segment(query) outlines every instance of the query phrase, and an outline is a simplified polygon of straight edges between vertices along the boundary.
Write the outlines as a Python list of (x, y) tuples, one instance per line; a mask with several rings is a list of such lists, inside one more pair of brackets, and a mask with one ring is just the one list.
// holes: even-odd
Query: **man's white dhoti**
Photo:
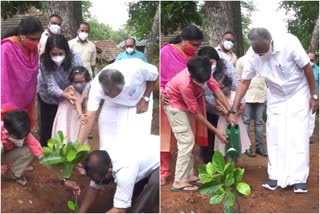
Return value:
[(284, 187), (298, 183), (306, 183), (309, 172), (309, 120), (310, 110), (309, 105), (310, 97), (307, 86), (305, 89), (305, 93), (299, 93), (284, 101), (271, 108), (267, 108), (267, 138), (268, 160), (268, 172), (269, 178), (278, 181), (278, 186)]

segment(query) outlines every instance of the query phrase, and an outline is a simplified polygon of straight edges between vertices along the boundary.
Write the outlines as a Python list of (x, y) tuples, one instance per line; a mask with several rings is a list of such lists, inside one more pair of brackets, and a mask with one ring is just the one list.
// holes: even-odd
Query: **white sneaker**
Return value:
[(273, 191), (277, 189), (277, 180), (267, 179), (269, 180), (265, 181), (266, 182), (262, 184), (262, 188), (263, 187), (265, 188)]

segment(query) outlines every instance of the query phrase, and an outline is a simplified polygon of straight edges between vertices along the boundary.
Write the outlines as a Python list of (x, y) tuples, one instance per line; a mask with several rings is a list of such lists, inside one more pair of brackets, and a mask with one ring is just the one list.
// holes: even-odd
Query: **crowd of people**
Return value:
[[(76, 37), (68, 41), (63, 34), (63, 20), (58, 14), (54, 14), (49, 17), (48, 27), (44, 32), (40, 21), (33, 16), (24, 17), (16, 28), (7, 32), (2, 39), (1, 60), (2, 58), (1, 71), (1, 174), (2, 180), (12, 182), (24, 186), (29, 186), (29, 180), (23, 173), (34, 170), (31, 163), (35, 156), (40, 160), (45, 154), (42, 148), (48, 145), (48, 140), (54, 137), (59, 130), (66, 136), (65, 143), (79, 141), (81, 145), (91, 143), (87, 140), (96, 118), (98, 116), (99, 140), (99, 150), (92, 151), (82, 163), (78, 164), (77, 168), (81, 174), (86, 174), (91, 180), (86, 193), (80, 207), (80, 211), (86, 212), (95, 200), (98, 190), (111, 182), (115, 182), (117, 187), (114, 197), (113, 206), (108, 212), (159, 212), (159, 169), (160, 165), (159, 150), (159, 136), (151, 135), (151, 128), (153, 105), (153, 91), (155, 83), (158, 78), (158, 71), (157, 67), (147, 62), (146, 56), (135, 49), (135, 40), (129, 37), (125, 42), (125, 51), (119, 54), (114, 63), (109, 64), (98, 73), (95, 68), (96, 62), (96, 46), (88, 39), (90, 32), (90, 25), (83, 21), (79, 26)], [(80, 188), (76, 181), (66, 180), (61, 177), (56, 179), (61, 179), (65, 186), (73, 190), (76, 194), (80, 194)], [(39, 126), (39, 141), (31, 132), (31, 128)], [(101, 105), (101, 111), (97, 112)]]
[[(225, 144), (229, 143), (225, 135), (227, 124), (236, 125), (240, 128), (241, 152), (253, 158), (258, 154), (264, 157), (268, 157), (268, 178), (261, 186), (270, 190), (274, 190), (278, 187), (285, 188), (292, 185), (295, 193), (303, 193), (308, 191), (307, 184), (309, 169), (309, 139), (313, 134), (315, 113), (318, 108), (319, 78), (319, 72), (315, 62), (316, 55), (312, 52), (306, 52), (297, 38), (293, 34), (273, 35), (265, 28), (254, 28), (249, 31), (248, 38), (250, 47), (246, 54), (238, 59), (236, 55), (232, 50), (236, 41), (235, 35), (231, 32), (224, 32), (221, 43), (216, 47), (200, 47), (203, 40), (203, 35), (200, 29), (194, 26), (189, 26), (183, 30), (181, 34), (160, 49), (161, 69), (160, 73), (162, 102), (161, 107), (161, 185), (166, 185), (172, 177), (171, 160), (171, 151), (177, 149), (175, 173), (171, 191), (193, 192), (198, 191), (200, 182), (193, 164), (194, 157), (199, 149), (199, 154), (204, 163), (210, 162), (215, 151), (219, 151), (225, 156)], [(254, 123), (255, 142), (250, 143), (250, 127), (252, 119)], [(266, 150), (263, 144), (266, 135)], [(266, 118), (266, 134), (264, 130), (264, 124)]]
[[(80, 206), (80, 212), (87, 212), (95, 201), (99, 191), (105, 185), (116, 182), (113, 206), (108, 212), (159, 212), (159, 185), (167, 185), (172, 178), (171, 192), (197, 192), (201, 184), (194, 161), (197, 154), (204, 163), (210, 162), (215, 151), (219, 151), (224, 155), (229, 140), (226, 131), (229, 124), (240, 127), (241, 152), (253, 158), (257, 155), (268, 158), (268, 177), (261, 187), (273, 190), (293, 185), (295, 193), (304, 193), (308, 191), (307, 182), (309, 171), (309, 143), (314, 130), (315, 113), (318, 108), (319, 82), (319, 70), (314, 52), (304, 50), (299, 40), (292, 34), (276, 35), (264, 28), (253, 28), (247, 33), (250, 47), (244, 56), (238, 57), (233, 50), (237, 37), (231, 32), (225, 32), (218, 47), (202, 46), (204, 34), (197, 26), (187, 26), (179, 35), (160, 47), (160, 137), (151, 134), (153, 103), (153, 90), (159, 75), (157, 67), (149, 63), (147, 57), (136, 49), (136, 42), (134, 38), (125, 39), (124, 49), (111, 64), (98, 71), (96, 67), (96, 46), (89, 39), (90, 25), (83, 21), (79, 26), (76, 37), (68, 41), (63, 34), (63, 18), (53, 13), (49, 18), (48, 28), (44, 30), (39, 20), (33, 16), (24, 17), (16, 28), (5, 33), (1, 41), (1, 180), (13, 182), (25, 187), (30, 183), (23, 173), (34, 170), (31, 163), (35, 157), (40, 160), (44, 155), (43, 147), (48, 146), (48, 140), (61, 130), (66, 136), (66, 143), (77, 141), (82, 145), (91, 143), (88, 139), (97, 117), (99, 150), (93, 151), (77, 167), (80, 173), (90, 178), (90, 183)], [(63, 180), (64, 185), (79, 194), (80, 188), (76, 181)], [(177, 150), (175, 170), (171, 168), (173, 150)], [(37, 124), (39, 128), (39, 140), (30, 132)], [(254, 124), (254, 141), (250, 142), (250, 128)]]

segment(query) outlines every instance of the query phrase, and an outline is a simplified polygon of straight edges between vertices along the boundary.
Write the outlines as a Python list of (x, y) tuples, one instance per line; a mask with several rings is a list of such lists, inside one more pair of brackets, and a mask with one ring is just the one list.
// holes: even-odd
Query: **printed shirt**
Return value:
[(276, 109), (280, 103), (282, 103), (293, 96), (298, 94), (302, 95), (308, 91), (308, 84), (303, 69), (310, 61), (310, 60), (299, 40), (293, 34), (287, 34), (274, 37), (273, 49), (271, 57), (268, 59), (264, 59), (254, 52), (251, 47), (247, 52), (241, 79), (251, 79), (258, 74), (265, 79), (268, 87), (267, 95), (268, 99), (268, 108)]
[(84, 42), (80, 41), (80, 40), (77, 35), (77, 37), (73, 39), (68, 42), (69, 44), (70, 49), (79, 54), (82, 60), (83, 64), (83, 65), (89, 72), (92, 77), (92, 69), (91, 67), (96, 65), (96, 47), (94, 43), (88, 40), (87, 40)]
[(229, 52), (225, 53), (220, 46), (220, 45), (214, 48), (217, 50), (217, 51), (220, 57), (221, 58), (222, 58), (229, 62), (233, 65), (235, 65), (236, 61), (237, 61), (237, 57), (235, 53), (231, 50)]
[[(171, 79), (167, 84), (165, 88), (165, 93), (170, 97), (169, 101), (169, 105), (173, 107), (181, 110), (187, 112), (196, 113), (200, 111), (199, 108), (200, 103), (204, 94), (204, 89), (200, 86), (194, 83), (190, 76), (188, 69), (186, 68)], [(208, 80), (207, 85), (210, 90), (214, 92), (220, 89), (219, 83), (210, 75), (210, 79)]]
[(41, 62), (40, 66), (40, 70), (38, 74), (37, 83), (37, 91), (43, 101), (49, 104), (53, 104), (58, 105), (59, 103), (62, 99), (62, 96), (61, 98), (63, 91), (72, 83), (69, 81), (69, 77), (71, 70), (71, 68), (76, 66), (83, 66), (82, 61), (80, 57), (77, 53), (71, 52), (72, 54), (72, 64), (70, 69), (67, 71), (64, 70), (64, 64), (63, 64), (52, 71), (47, 70), (43, 65)]
[(117, 61), (119, 60), (131, 58), (138, 58), (144, 60), (142, 61), (148, 62), (148, 61), (145, 55), (143, 55), (145, 54), (135, 49), (133, 53), (130, 54), (125, 51), (119, 54), (118, 55), (115, 60)]
[(316, 90), (318, 96), (319, 94), (319, 67), (315, 64), (312, 66), (315, 79), (316, 85)]
[(145, 92), (146, 88), (146, 81), (155, 81), (158, 76), (158, 72), (157, 67), (151, 64), (145, 62), (140, 59), (134, 58), (130, 59), (125, 59), (117, 61), (109, 65), (101, 70), (110, 69), (115, 69), (119, 71), (123, 74), (124, 78), (125, 84), (123, 89), (119, 95), (113, 98), (106, 96), (100, 83), (99, 80), (100, 71), (91, 83), (91, 88), (89, 93), (88, 106), (88, 111), (94, 111), (98, 110), (101, 100), (105, 99), (111, 102), (125, 106), (129, 106), (131, 107), (136, 106), (142, 97)]

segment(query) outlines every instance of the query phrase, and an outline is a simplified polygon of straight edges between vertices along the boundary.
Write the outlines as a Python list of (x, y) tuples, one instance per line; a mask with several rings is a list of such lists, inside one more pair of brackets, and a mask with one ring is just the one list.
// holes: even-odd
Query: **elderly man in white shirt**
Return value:
[(264, 28), (253, 28), (248, 32), (248, 37), (251, 48), (247, 51), (242, 76), (242, 80), (238, 88), (230, 118), (236, 119), (236, 115), (232, 113), (237, 111), (242, 97), (244, 96), (250, 84), (251, 79), (258, 74), (265, 78), (268, 87), (267, 96), (267, 138), (268, 160), (268, 174), (269, 178), (262, 186), (270, 190), (274, 190), (279, 186), (283, 188), (294, 184), (294, 192), (303, 193), (308, 191), (307, 186), (307, 180), (309, 172), (309, 119), (310, 111), (316, 111), (318, 100), (316, 93), (314, 77), (310, 61), (306, 53), (298, 39), (293, 34), (286, 34), (273, 38), (268, 30)]
[(94, 122), (101, 100), (105, 100), (99, 115), (99, 123), (98, 121), (99, 131), (100, 147), (110, 148), (117, 138), (123, 136), (145, 136), (150, 134), (151, 130), (153, 103), (152, 93), (158, 74), (157, 67), (136, 58), (131, 59), (125, 59), (117, 61), (107, 66), (100, 71), (96, 77), (92, 80), (87, 107), (87, 114), (88, 124), (81, 127), (78, 139), (80, 143), (84, 143)]
[[(140, 213), (144, 213), (159, 212), (159, 176), (160, 154), (159, 150), (160, 146), (160, 141), (159, 136), (152, 135), (142, 138), (137, 137), (128, 139), (124, 138), (117, 142), (115, 146), (111, 149), (106, 150), (102, 148), (91, 153), (84, 163), (87, 175), (91, 178), (90, 185), (87, 191), (80, 207), (80, 213), (87, 212), (95, 200), (99, 190), (109, 183), (114, 179), (116, 186), (113, 202), (113, 207), (107, 212), (114, 213), (123, 213), (127, 212)], [(126, 144), (126, 140), (130, 140), (131, 144)]]

